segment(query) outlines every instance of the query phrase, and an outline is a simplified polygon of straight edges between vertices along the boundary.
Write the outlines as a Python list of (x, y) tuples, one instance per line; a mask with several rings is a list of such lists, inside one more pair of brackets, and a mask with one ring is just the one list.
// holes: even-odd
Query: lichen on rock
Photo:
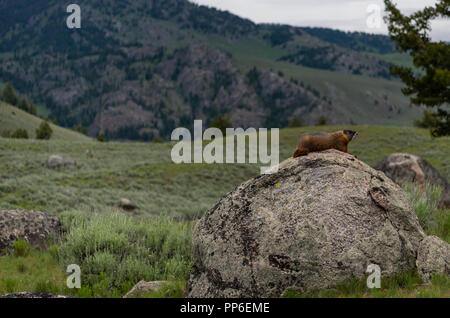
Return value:
[(279, 297), (288, 287), (303, 291), (330, 287), (348, 279), (364, 277), (368, 264), (376, 264), (380, 266), (383, 278), (416, 268), (417, 251), (421, 242), (426, 236), (420, 225), (407, 196), (401, 188), (381, 172), (374, 169), (351, 155), (334, 150), (328, 150), (295, 159), (291, 158), (281, 163), (277, 173), (258, 176), (242, 184), (226, 195), (199, 220), (195, 227), (193, 241), (194, 270), (188, 284), (187, 297)]

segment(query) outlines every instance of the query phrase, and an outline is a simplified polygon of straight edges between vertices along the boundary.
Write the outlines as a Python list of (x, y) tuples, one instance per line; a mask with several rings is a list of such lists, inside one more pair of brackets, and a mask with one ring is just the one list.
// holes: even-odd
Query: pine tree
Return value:
[(2, 92), (2, 100), (7, 103), (12, 105), (17, 106), (18, 102), (18, 98), (16, 93), (11, 83), (9, 82), (7, 82)]
[(450, 104), (450, 45), (442, 41), (433, 43), (429, 35), (430, 23), (433, 19), (442, 18), (447, 19), (450, 15), (450, 0), (439, 0), (434, 7), (427, 7), (409, 16), (404, 16), (391, 0), (385, 0), (386, 10), (388, 14), (385, 19), (387, 23), (390, 36), (397, 44), (398, 49), (411, 55), (415, 67), (423, 70), (423, 74), (417, 74), (410, 68), (403, 66), (391, 66), (391, 72), (399, 76), (406, 86), (402, 91), (405, 95), (410, 96), (413, 104), (438, 108), (434, 115), (435, 121), (431, 130), (433, 136), (450, 135), (450, 114), (445, 107), (441, 108), (441, 106)]
[(53, 131), (48, 122), (46, 121), (42, 121), (38, 129), (36, 129), (36, 139), (47, 140), (48, 140), (51, 138)]

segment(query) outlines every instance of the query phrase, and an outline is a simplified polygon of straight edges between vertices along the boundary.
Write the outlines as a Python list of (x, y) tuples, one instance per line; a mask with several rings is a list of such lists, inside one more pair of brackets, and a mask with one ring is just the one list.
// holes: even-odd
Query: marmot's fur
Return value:
[(356, 131), (348, 130), (337, 131), (337, 132), (330, 133), (322, 132), (302, 135), (296, 149), (293, 155), (294, 158), (306, 155), (310, 152), (316, 152), (325, 150), (330, 149), (335, 149), (344, 152), (348, 153), (348, 143), (356, 137), (357, 133)]

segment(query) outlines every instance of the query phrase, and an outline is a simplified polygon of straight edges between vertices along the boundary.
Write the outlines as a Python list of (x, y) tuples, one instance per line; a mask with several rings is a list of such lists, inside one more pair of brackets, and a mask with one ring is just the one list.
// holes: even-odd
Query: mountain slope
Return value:
[(276, 25), (258, 25), (229, 13), (193, 4), (184, 0), (121, 1), (103, 0), (79, 1), (82, 11), (82, 29), (69, 30), (65, 25), (65, 5), (55, 0), (36, 0), (32, 5), (23, 0), (0, 0), (0, 80), (11, 81), (21, 94), (26, 94), (34, 103), (45, 103), (52, 117), (64, 126), (84, 125), (93, 137), (101, 131), (114, 139), (151, 139), (155, 136), (167, 138), (175, 127), (192, 125), (193, 119), (203, 119), (208, 126), (214, 117), (229, 113), (234, 127), (285, 127), (292, 118), (300, 117), (305, 124), (314, 124), (320, 116), (325, 116), (329, 123), (406, 124), (419, 117), (420, 109), (410, 107), (407, 99), (400, 92), (401, 83), (389, 75), (387, 62), (377, 56), (383, 53), (392, 53), (392, 44), (387, 37), (320, 29), (300, 28)]
[[(13, 132), (18, 129), (23, 129), (27, 130), (29, 138), (35, 138), (35, 132), (42, 121), (42, 119), (25, 112), (15, 107), (0, 101), (0, 133), (6, 130)], [(61, 140), (77, 142), (89, 142), (93, 140), (90, 138), (74, 131), (60, 127), (50, 123), (53, 132), (51, 140)]]

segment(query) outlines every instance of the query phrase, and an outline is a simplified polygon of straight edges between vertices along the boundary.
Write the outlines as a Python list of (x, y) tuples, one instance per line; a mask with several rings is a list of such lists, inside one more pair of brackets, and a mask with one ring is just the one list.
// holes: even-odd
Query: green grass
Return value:
[[(0, 135), (5, 129), (13, 132), (19, 128), (27, 130), (29, 138), (35, 138), (36, 134), (35, 132), (42, 121), (42, 119), (21, 110), (20, 109), (0, 101)], [(51, 124), (50, 125), (53, 131), (52, 139), (57, 140), (62, 140), (78, 142), (88, 142), (90, 138), (74, 131)]]
[[(157, 215), (162, 213), (180, 219), (192, 219), (201, 215), (221, 197), (241, 183), (259, 173), (259, 165), (245, 164), (173, 164), (170, 159), (171, 143), (129, 143), (69, 142), (57, 140), (44, 141), (0, 139), (0, 209), (36, 209), (55, 214), (75, 209), (92, 213), (106, 211), (117, 208), (118, 199), (126, 197), (138, 205), (137, 215)], [(375, 164), (389, 154), (395, 152), (408, 152), (422, 156), (438, 169), (443, 176), (450, 178), (450, 138), (431, 139), (428, 131), (422, 129), (362, 126), (346, 126), (358, 131), (359, 135), (349, 146), (349, 150), (371, 166)], [(288, 129), (280, 131), (280, 161), (288, 158), (294, 150), (299, 137), (302, 133), (321, 130), (332, 131), (341, 129), (345, 126), (325, 126)], [(49, 169), (44, 166), (45, 161), (50, 154), (68, 155), (77, 161), (77, 166), (56, 170)]]
[[(0, 293), (23, 291), (45, 291), (85, 297), (122, 297), (139, 279), (171, 281), (162, 291), (142, 295), (146, 297), (179, 297), (183, 294), (189, 268), (189, 221), (200, 216), (222, 196), (243, 182), (259, 174), (259, 165), (243, 164), (186, 164), (176, 165), (171, 162), (170, 153), (173, 143), (131, 143), (52, 140), (48, 141), (0, 139), (0, 209), (34, 209), (60, 215), (67, 232), (64, 240), (47, 251), (28, 250), (16, 242), (15, 254), (0, 257)], [(349, 151), (371, 166), (393, 152), (408, 152), (424, 157), (446, 178), (450, 178), (450, 137), (433, 139), (427, 130), (412, 128), (400, 128), (376, 126), (346, 126), (358, 131), (359, 135), (349, 146)], [(393, 295), (409, 297), (448, 296), (448, 283), (436, 277), (436, 285), (422, 286), (413, 275), (409, 286), (417, 286), (412, 291), (405, 287), (390, 287), (367, 294), (367, 290), (357, 289), (353, 292), (352, 282), (347, 293), (342, 290), (333, 295), (321, 290), (322, 295), (377, 297)], [(411, 189), (410, 194), (415, 209), (429, 234), (435, 234), (449, 241), (449, 211), (435, 210), (433, 201), (427, 200), (436, 196), (433, 192), (423, 195)], [(290, 157), (301, 134), (320, 130), (333, 131), (344, 128), (344, 125), (285, 129), (280, 132), (280, 161)], [(80, 290), (67, 289), (65, 267), (70, 263), (83, 265), (85, 283)], [(53, 170), (45, 168), (44, 163), (49, 154), (68, 155), (77, 161), (76, 167)], [(139, 206), (134, 216), (128, 216), (116, 207), (120, 197), (127, 197)], [(122, 266), (119, 258), (127, 266)]]
[(442, 189), (438, 186), (434, 186), (427, 184), (423, 187), (410, 184), (406, 184), (404, 188), (410, 199), (415, 212), (418, 217), (420, 224), (428, 235), (435, 235), (450, 243), (450, 209), (439, 208), (439, 199), (442, 193)]
[(414, 66), (412, 57), (405, 53), (393, 53), (389, 54), (369, 53), (365, 53), (368, 55), (373, 56), (383, 61), (401, 66), (403, 66), (415, 69), (416, 72), (417, 70)]
[(367, 287), (367, 278), (359, 279), (354, 279), (349, 282), (345, 282), (338, 285), (333, 288), (320, 290), (315, 290), (307, 292), (299, 292), (293, 289), (286, 291), (282, 297), (287, 298), (394, 298), (426, 298), (430, 297), (437, 298), (450, 298), (450, 279), (445, 276), (435, 275), (432, 279), (429, 285), (424, 285), (416, 270), (409, 272), (386, 278), (381, 277), (380, 281), (381, 285), (379, 289), (375, 287), (371, 289)]
[(6, 255), (0, 256), (0, 295), (11, 293), (27, 291), (52, 292), (56, 294), (63, 293), (71, 293), (65, 286), (66, 277), (55, 259), (49, 251), (32, 250), (27, 254), (22, 256), (14, 255)]
[[(0, 256), (0, 295), (24, 291), (45, 292), (83, 297), (122, 297), (139, 281), (167, 280), (168, 282), (158, 291), (144, 294), (139, 297), (182, 297), (192, 266), (192, 260), (190, 244), (191, 238), (191, 225), (187, 223), (177, 223), (166, 217), (150, 218), (136, 218), (122, 214), (108, 213), (101, 215), (88, 215), (80, 211), (78, 214), (68, 213), (61, 215), (62, 224), (67, 233), (61, 241), (46, 250), (35, 249), (20, 239), (13, 244), (14, 248), (9, 255)], [(71, 289), (66, 286), (66, 267), (71, 264), (78, 264), (81, 270), (81, 289)]]

